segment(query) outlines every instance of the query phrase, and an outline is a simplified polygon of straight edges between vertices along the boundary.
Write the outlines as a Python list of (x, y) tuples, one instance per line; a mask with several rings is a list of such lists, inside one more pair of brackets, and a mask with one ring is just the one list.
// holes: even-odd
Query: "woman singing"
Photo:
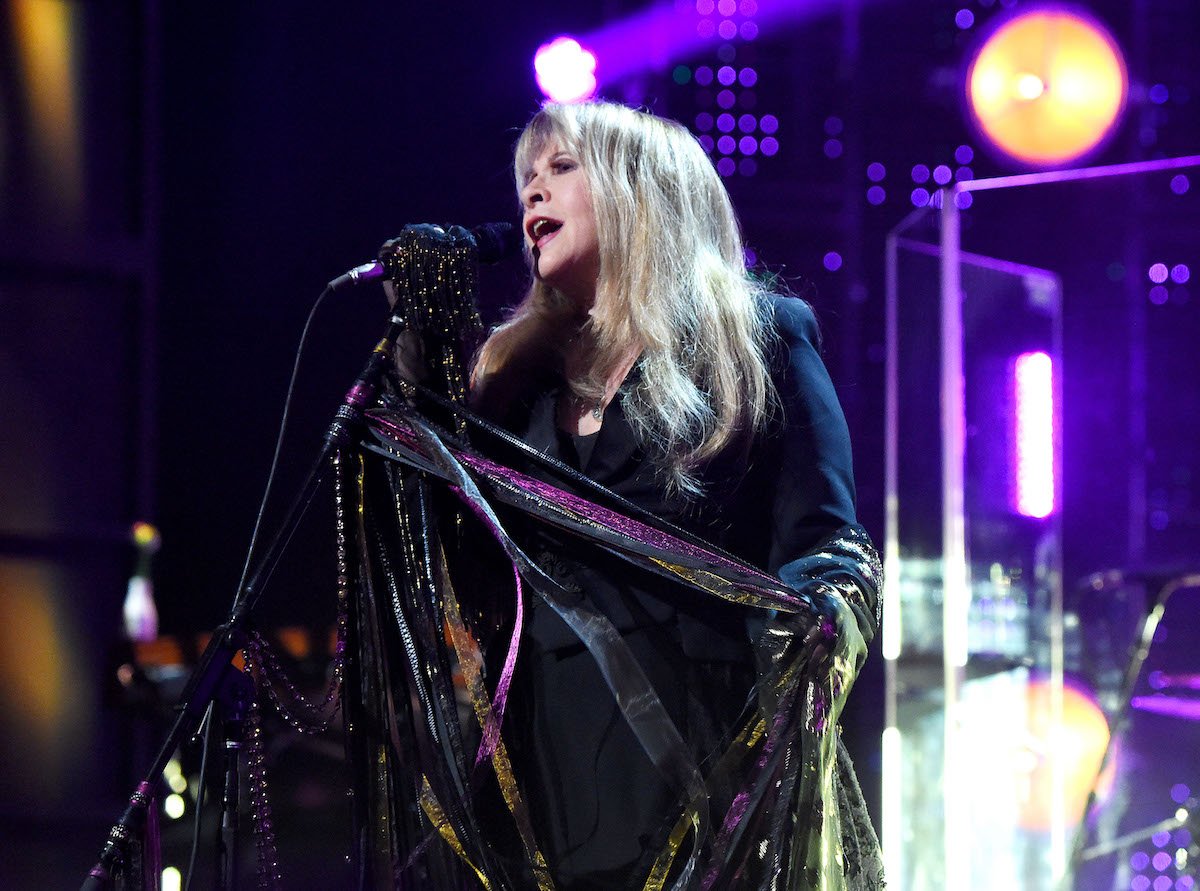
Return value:
[[(537, 595), (485, 645), (478, 735), (489, 738), (489, 709), (507, 698), (499, 734), (480, 759), (465, 758), (463, 789), (422, 797), (425, 815), (474, 878), (487, 887), (587, 889), (648, 888), (882, 888), (879, 850), (835, 724), (877, 622), (878, 559), (856, 520), (848, 429), (818, 350), (817, 323), (804, 301), (773, 294), (747, 273), (737, 221), (724, 185), (694, 137), (680, 125), (617, 104), (545, 105), (530, 122), (516, 146), (515, 173), (533, 282), (526, 297), (481, 346), (470, 377), (470, 406), (511, 440), (472, 434), (473, 447), (512, 472), (541, 508), (510, 502), (496, 508), (496, 522)], [(484, 558), (466, 560), (447, 557), (461, 600), (492, 601), (513, 585)], [(544, 522), (567, 512), (584, 520)]]

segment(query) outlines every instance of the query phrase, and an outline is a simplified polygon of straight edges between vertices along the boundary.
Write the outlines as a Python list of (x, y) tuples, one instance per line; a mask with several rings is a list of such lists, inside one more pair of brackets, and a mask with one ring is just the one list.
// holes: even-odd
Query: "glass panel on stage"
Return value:
[[(887, 727), (884, 740), (883, 839), (891, 887), (907, 891), (944, 889), (1183, 888), (1197, 875), (1190, 812), (1200, 779), (1200, 688), (1200, 647), (1154, 676), (1171, 687), (1155, 690), (1144, 671), (1129, 678), (1130, 653), (1164, 583), (1199, 566), (1200, 511), (1179, 494), (1181, 478), (1200, 477), (1200, 429), (1190, 438), (1179, 406), (1200, 402), (1200, 313), (1187, 290), (1192, 269), (1200, 269), (1200, 198), (1187, 177), (1200, 177), (1200, 157), (960, 183), (898, 225), (888, 238), (886, 573), (883, 650), (887, 668)], [(1189, 743), (1159, 771), (1145, 771), (1138, 753), (1169, 720), (1179, 724), (1175, 738)], [(1149, 633), (1186, 638), (1179, 606)], [(1157, 819), (1133, 800), (1147, 795), (1161, 799)], [(1112, 731), (1116, 738), (1104, 778), (1097, 779)], [(1135, 843), (1121, 836), (1153, 824), (1158, 828)]]

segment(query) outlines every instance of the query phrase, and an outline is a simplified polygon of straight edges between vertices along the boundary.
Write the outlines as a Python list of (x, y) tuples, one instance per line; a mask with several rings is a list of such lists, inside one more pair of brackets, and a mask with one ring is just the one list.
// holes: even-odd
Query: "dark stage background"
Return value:
[[(115, 688), (124, 588), (135, 561), (128, 526), (147, 519), (163, 533), (153, 577), (163, 633), (184, 639), (220, 623), (230, 603), (264, 483), (297, 341), (310, 305), (327, 280), (374, 255), (406, 222), (478, 222), (516, 219), (508, 153), (540, 97), (529, 64), (538, 45), (560, 33), (583, 34), (644, 8), (635, 2), (371, 3), (0, 2), (0, 702), (0, 885), (9, 889), (70, 886), (83, 878), (161, 730), (158, 717), (133, 710)], [(780, 153), (727, 180), (757, 258), (812, 301), (825, 328), (825, 354), (853, 429), (862, 521), (882, 538), (883, 237), (910, 209), (911, 167), (951, 163), (956, 146), (974, 145), (976, 177), (1015, 170), (980, 147), (959, 101), (966, 55), (988, 21), (1020, 4), (984, 0), (792, 4), (752, 41), (735, 40), (738, 62), (756, 66), (758, 113), (778, 116)], [(1132, 357), (1150, 355), (1150, 383), (1197, 381), (1198, 308), (1185, 292), (1153, 318), (1134, 350), (1129, 306), (1146, 299), (1143, 284), (1104, 273), (1167, 234), (1195, 257), (1196, 222), (1147, 218), (1132, 195), (1127, 215), (1105, 222), (1107, 238), (1066, 272), (1090, 283), (1086, 294), (1066, 288), (1068, 400), (1074, 386), (1111, 395), (1067, 410), (1067, 457), (1075, 450), (1074, 521), (1067, 517), (1068, 579), (1109, 566), (1200, 560), (1196, 412), (1158, 386), (1139, 404)], [(1087, 4), (1125, 46), (1132, 93), (1122, 121), (1098, 163), (1188, 154), (1200, 146), (1200, 14), (1191, 0), (1107, 0)], [(383, 325), (383, 296), (369, 287), (321, 308), (301, 371), (271, 517), (298, 484), (327, 420)], [(291, 874), (322, 884), (345, 853), (335, 757), (323, 747), (295, 747), (279, 756), (302, 780), (283, 780), (278, 828), (286, 840), (294, 813)], [(333, 616), (327, 513), (322, 502), (264, 598), (260, 625), (326, 627)], [(688, 122), (712, 103), (690, 71), (719, 64), (716, 41), (602, 90), (606, 94)], [(882, 699), (878, 653), (860, 682), (846, 725), (869, 799), (877, 800)], [(1054, 267), (1056, 228), (1088, 221), (1087, 201), (1076, 196), (1036, 228), (1014, 228), (975, 248)], [(526, 274), (515, 261), (483, 273), (485, 313), (494, 319), (519, 292)], [(869, 163), (885, 164), (887, 199), (875, 206), (865, 199)], [(1153, 84), (1169, 88), (1167, 102), (1147, 98)], [(975, 27), (955, 25), (960, 9), (972, 10)]]

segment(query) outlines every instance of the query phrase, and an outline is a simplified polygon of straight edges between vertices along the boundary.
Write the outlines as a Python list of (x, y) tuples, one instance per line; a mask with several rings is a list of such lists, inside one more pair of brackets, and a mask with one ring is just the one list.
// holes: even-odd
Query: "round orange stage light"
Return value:
[(1076, 160), (1098, 146), (1113, 129), (1127, 98), (1127, 73), (1119, 47), (1104, 28), (1080, 14), (1066, 9), (1043, 9), (1022, 14), (1005, 22), (985, 41), (970, 64), (965, 84), (970, 112), (983, 136), (1007, 156), (1032, 166), (1052, 166)]

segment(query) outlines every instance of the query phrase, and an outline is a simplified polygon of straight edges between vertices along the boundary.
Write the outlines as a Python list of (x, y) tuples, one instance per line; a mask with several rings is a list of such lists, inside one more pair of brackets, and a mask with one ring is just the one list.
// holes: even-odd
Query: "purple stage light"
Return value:
[(1150, 863), (1150, 857), (1145, 851), (1137, 851), (1130, 856), (1130, 865), (1132, 869), (1139, 872), (1148, 868)]
[(716, 120), (718, 130), (724, 133), (729, 133), (734, 129), (735, 123), (735, 119), (733, 115), (729, 113), (721, 113)]
[(708, 112), (700, 112), (695, 119), (695, 125), (698, 130), (702, 132), (710, 131), (713, 127), (714, 121), (712, 114)]
[(875, 161), (868, 165), (866, 172), (867, 178), (872, 182), (880, 182), (886, 177), (886, 167), (881, 163)]
[(717, 7), (719, 13), (723, 16), (728, 17), (734, 15), (737, 10), (737, 4), (736, 0), (719, 0)]
[(760, 128), (764, 134), (773, 135), (778, 131), (779, 122), (776, 116), (768, 114), (761, 117), (759, 124)]
[(597, 86), (596, 76), (597, 60), (594, 54), (580, 45), (578, 41), (568, 36), (561, 36), (538, 48), (534, 60), (535, 75), (539, 87), (546, 96), (555, 101), (566, 103), (580, 101), (593, 95)]
[(970, 164), (974, 158), (974, 152), (971, 146), (964, 144), (958, 146), (955, 150), (954, 156), (957, 163), (964, 165)]
[(1132, 891), (1149, 891), (1151, 885), (1151, 881), (1146, 875), (1136, 875), (1131, 881), (1130, 887)]
[(738, 35), (738, 28), (736, 23), (731, 20), (727, 19), (722, 21), (718, 27), (717, 32), (722, 39), (731, 40)]
[(834, 272), (841, 268), (843, 261), (841, 255), (835, 251), (830, 251), (825, 254), (823, 258), (823, 266), (829, 271)]
[(720, 61), (727, 64), (731, 63), (736, 59), (737, 53), (737, 48), (732, 44), (726, 43), (720, 45), (717, 50), (717, 56)]
[(930, 175), (930, 170), (925, 164), (916, 164), (911, 171), (911, 177), (913, 182), (917, 184), (923, 184), (929, 181)]
[(705, 134), (699, 137), (698, 141), (701, 146), (706, 152), (711, 153), (715, 146), (713, 138), (709, 134)]
[(724, 155), (732, 154), (736, 147), (736, 140), (731, 136), (726, 135), (719, 138), (717, 142), (717, 148), (720, 153)]
[(745, 17), (752, 17), (758, 12), (758, 5), (756, 0), (741, 0), (739, 7), (741, 14)]
[(695, 71), (694, 75), (696, 83), (701, 86), (709, 86), (713, 81), (714, 77), (714, 73), (711, 67), (707, 66), (700, 66)]
[(835, 159), (841, 156), (843, 152), (843, 145), (841, 141), (835, 138), (830, 138), (824, 144), (823, 149), (825, 156), (831, 159)]
[(1148, 90), (1148, 95), (1151, 102), (1161, 105), (1166, 103), (1169, 98), (1169, 92), (1166, 86), (1162, 84), (1155, 84)]
[(748, 20), (743, 22), (740, 26), (739, 32), (743, 40), (750, 42), (756, 39), (759, 33), (759, 27), (755, 22)]
[(874, 206), (881, 205), (886, 199), (886, 192), (883, 187), (877, 185), (869, 187), (866, 194), (868, 203)]
[(734, 94), (731, 90), (726, 89), (719, 92), (717, 96), (717, 103), (721, 108), (726, 109), (732, 108), (736, 102), (736, 98)]
[(1148, 296), (1151, 303), (1158, 306), (1165, 305), (1168, 299), (1168, 291), (1166, 287), (1162, 285), (1156, 285), (1151, 287)]
[(911, 191), (910, 198), (912, 204), (917, 207), (924, 207), (928, 205), (930, 201), (930, 194), (928, 190), (919, 186)]
[(956, 192), (954, 198), (956, 207), (962, 211), (971, 207), (973, 203), (973, 197), (971, 193), (967, 192)]
[(716, 32), (716, 27), (712, 20), (706, 18), (701, 20), (697, 23), (696, 32), (698, 37), (702, 39), (708, 39), (714, 36)]
[(697, 0), (696, 5), (696, 12), (702, 16), (707, 16), (712, 14), (716, 8), (714, 0)]
[(757, 73), (754, 68), (746, 67), (739, 72), (738, 79), (742, 86), (749, 88), (756, 85), (758, 77)]
[(745, 265), (748, 267), (752, 267), (756, 264), (758, 260), (756, 251), (750, 247), (745, 247), (744, 250)]
[(824, 124), (825, 133), (829, 136), (834, 137), (838, 136), (843, 132), (844, 126), (843, 120), (837, 116), (830, 116), (825, 119)]
[[(1151, 838), (1153, 844), (1159, 848), (1165, 847), (1170, 841), (1170, 831), (1160, 831), (1153, 834)], [(1145, 699), (1149, 697), (1136, 697), (1130, 702), (1136, 702), (1141, 699)], [(1174, 713), (1172, 712), (1158, 712), (1161, 713)], [(1196, 705), (1200, 708), (1200, 702)]]
[(1195, 886), (1194, 880), (1191, 876), (1185, 875), (1178, 878), (1175, 885), (1176, 891), (1191, 891)]
[(1190, 268), (1185, 264), (1180, 263), (1172, 267), (1170, 274), (1171, 280), (1181, 285), (1189, 281), (1190, 275)]
[(1148, 276), (1151, 281), (1157, 284), (1161, 284), (1167, 281), (1168, 275), (1168, 271), (1167, 266), (1163, 263), (1153, 263), (1148, 270)]
[(1168, 876), (1164, 875), (1160, 875), (1154, 879), (1152, 887), (1153, 887), (1153, 891), (1170, 891), (1174, 881)]
[(757, 120), (754, 115), (748, 114), (742, 114), (738, 120), (738, 129), (747, 134), (753, 133), (757, 125)]
[(1172, 800), (1178, 804), (1183, 804), (1191, 795), (1191, 789), (1185, 784), (1179, 783), (1172, 786), (1170, 793)]
[[(1155, 869), (1160, 872), (1164, 871), (1172, 865), (1173, 859), (1170, 854), (1165, 851), (1159, 851), (1154, 856), (1152, 860), (1152, 864)], [(1167, 841), (1169, 841), (1169, 832), (1168, 837)]]
[(734, 84), (737, 78), (737, 74), (733, 67), (727, 65), (720, 68), (717, 73), (717, 80), (724, 86), (730, 86)]
[(1177, 195), (1183, 195), (1190, 189), (1190, 181), (1187, 175), (1183, 174), (1178, 174), (1171, 178), (1170, 185), (1171, 191)]
[(945, 185), (949, 183), (952, 175), (949, 167), (945, 165), (938, 165), (932, 172), (933, 180), (939, 185)]
[(974, 13), (969, 9), (964, 8), (958, 10), (955, 16), (955, 22), (957, 27), (961, 30), (966, 30), (970, 28), (974, 25), (975, 19)]
[(751, 155), (755, 154), (758, 148), (758, 141), (752, 136), (747, 135), (742, 137), (739, 142), (739, 149), (743, 155)]
[(1014, 441), (1015, 493), (1015, 508), (1021, 515), (1042, 519), (1055, 511), (1054, 428), (1055, 424), (1053, 364), (1050, 356), (1044, 352), (1030, 352), (1019, 355), (1014, 362), (1014, 398), (1016, 426)]
[(762, 153), (767, 156), (773, 156), (778, 152), (779, 148), (778, 140), (769, 136), (763, 138), (760, 143), (760, 149)]
[(735, 172), (736, 166), (734, 160), (728, 157), (722, 157), (717, 164), (717, 171), (722, 176), (730, 176)]
[(972, 168), (964, 165), (957, 168), (955, 172), (955, 179), (958, 181), (962, 181), (969, 180), (974, 178), (974, 173)]

